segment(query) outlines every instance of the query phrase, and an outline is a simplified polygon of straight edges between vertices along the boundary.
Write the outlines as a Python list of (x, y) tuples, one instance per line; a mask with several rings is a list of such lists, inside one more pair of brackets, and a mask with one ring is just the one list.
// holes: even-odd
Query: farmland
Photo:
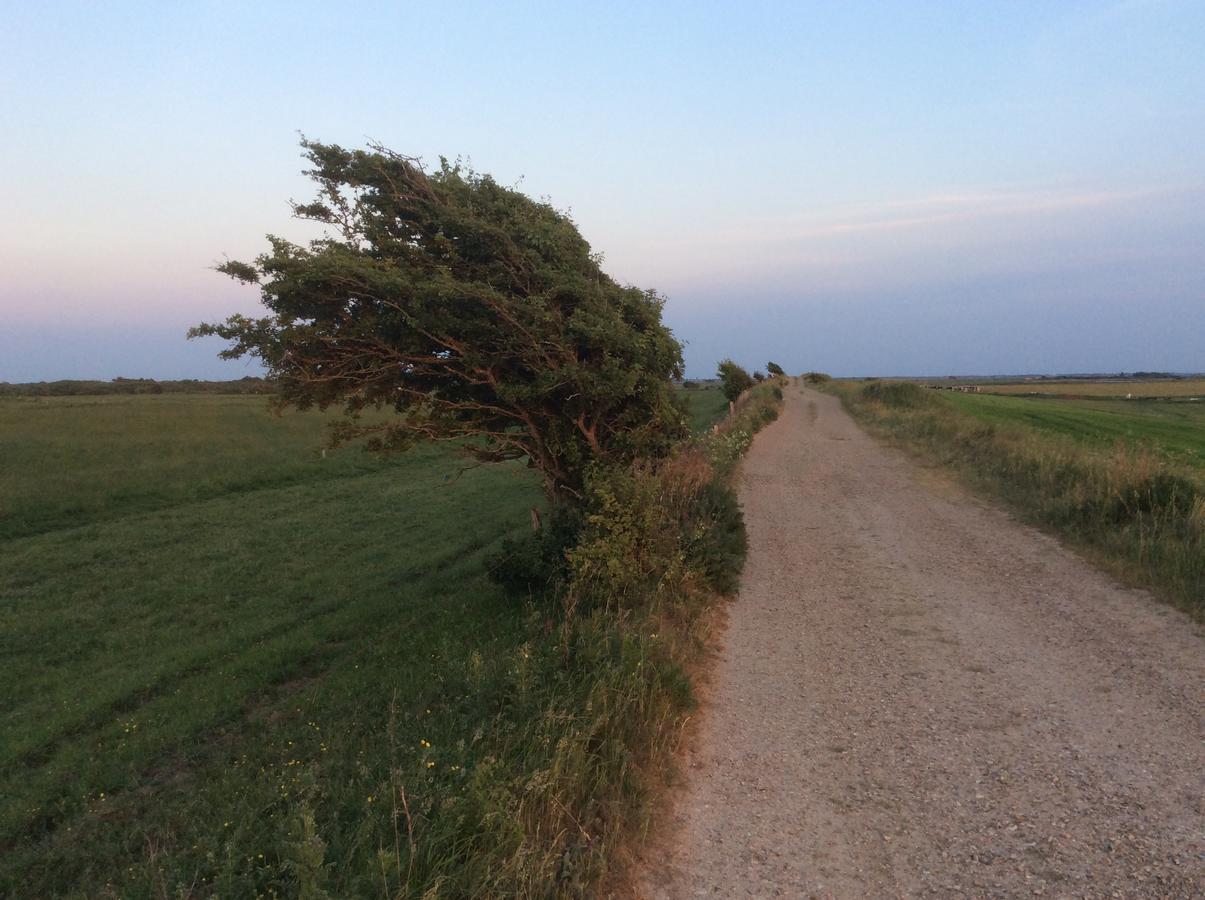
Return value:
[(18, 397), (0, 399), (0, 445), (6, 464), (0, 472), (0, 495), (3, 499), (0, 537), (10, 537), (102, 521), (240, 493), (380, 473), (389, 467), (358, 451), (322, 454), (324, 415), (269, 415), (264, 397), (163, 394), (139, 396)]
[(709, 387), (682, 391), (681, 396), (687, 405), (688, 418), (693, 432), (702, 432), (726, 415), (728, 408), (728, 401), (719, 388)]
[[(441, 883), (450, 894), (484, 876), (476, 843), (513, 849), (522, 838), (514, 803), (531, 801), (530, 776), (561, 767), (578, 731), (587, 732), (601, 665), (580, 678), (559, 671), (559, 644), (543, 639), (536, 611), (506, 597), (487, 579), (487, 560), (503, 538), (529, 529), (527, 508), (543, 501), (532, 473), (515, 464), (469, 469), (450, 451), (430, 446), (384, 461), (350, 448), (322, 454), (324, 416), (314, 413), (270, 417), (262, 397), (132, 396), (0, 400), (3, 460), (0, 590), (0, 859), (0, 894), (117, 896), (287, 894), (305, 877), (343, 897)], [(408, 851), (397, 829), (404, 814), (420, 836)]]
[(1205, 470), (1205, 404), (1184, 401), (1085, 399), (1063, 399), (1044, 397), (1019, 397), (953, 393), (944, 396), (954, 407), (985, 422), (1001, 425), (1022, 425), (1045, 434), (1069, 438), (1090, 449), (1109, 450), (1121, 443), (1135, 449), (1145, 449), (1174, 464)]
[(987, 383), (982, 385), (983, 390), (997, 394), (1045, 395), (1071, 397), (1159, 398), (1178, 397), (1205, 397), (1205, 378), (1180, 378), (1174, 379), (1140, 380), (1043, 380), (1008, 383)]
[[(321, 811), (329, 843), (377, 841), (392, 825), (370, 797), (388, 796), (391, 769), (430, 786), (452, 780), (473, 754), (472, 731), (491, 716), (494, 693), (525, 638), (522, 620), (485, 579), (483, 556), (498, 538), (525, 524), (524, 508), (539, 499), (532, 480), (515, 467), (471, 471), (449, 486), (458, 461), (434, 448), (384, 463), (349, 449), (321, 460), (322, 421), (316, 416), (269, 417), (262, 399), (149, 397), (97, 402), (81, 399), (5, 405), (5, 494), (11, 534), (3, 544), (3, 776), (0, 838), (5, 848), (0, 893), (25, 887), (41, 894), (112, 884), (115, 894), (137, 895), (136, 885), (187, 883), (197, 876), (220, 891), (236, 883), (269, 893), (284, 875), (289, 841), (303, 807)], [(474, 652), (486, 661), (469, 691), (463, 664)], [(392, 718), (405, 749), (384, 739), (394, 695), (402, 699)], [(143, 852), (147, 839), (159, 846), (152, 859)], [(413, 735), (434, 747), (429, 757)]]
[(831, 384), (854, 415), (871, 429), (932, 460), (948, 465), (979, 489), (1002, 500), (1027, 519), (1064, 536), (1123, 579), (1146, 587), (1200, 619), (1205, 613), (1205, 405), (1191, 401), (997, 396), (928, 390), (914, 383), (873, 381), (862, 385), (849, 382)]

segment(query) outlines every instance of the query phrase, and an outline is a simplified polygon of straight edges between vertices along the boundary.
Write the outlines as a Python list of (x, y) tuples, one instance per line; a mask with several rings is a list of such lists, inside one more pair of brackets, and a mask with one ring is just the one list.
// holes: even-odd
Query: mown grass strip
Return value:
[(1190, 466), (1205, 470), (1205, 404), (1181, 401), (1133, 400), (1069, 400), (1044, 397), (1012, 397), (954, 393), (943, 397), (958, 410), (991, 424), (1029, 426), (1041, 432), (1078, 441), (1090, 450), (1113, 450), (1120, 441), (1135, 450), (1156, 454), (1171, 466)]
[[(271, 415), (266, 397), (166, 394), (142, 396), (0, 397), (0, 540), (30, 535), (169, 508), (176, 505), (259, 490), (371, 474), (391, 465), (354, 448), (323, 452), (323, 428), (336, 417), (319, 413)], [(423, 448), (418, 454), (429, 458), (434, 448)]]

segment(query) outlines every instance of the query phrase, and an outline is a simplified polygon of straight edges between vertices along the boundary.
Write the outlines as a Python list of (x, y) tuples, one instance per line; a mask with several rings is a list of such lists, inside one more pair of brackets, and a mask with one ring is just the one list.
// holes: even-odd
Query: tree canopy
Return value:
[[(256, 319), (239, 316), (193, 328), (189, 336), (217, 335), (232, 342), (222, 357), (256, 356), (266, 364), (282, 404), (300, 407), (342, 405), (351, 416), (336, 432), (336, 441), (364, 436), (372, 449), (401, 449), (421, 440), (454, 441), (479, 462), (526, 458), (540, 473), (553, 500), (579, 497), (590, 462), (617, 463), (664, 452), (686, 429), (669, 380), (682, 375), (682, 348), (661, 320), (662, 300), (655, 292), (620, 285), (602, 271), (599, 260), (567, 214), (447, 160), (428, 173), (417, 161), (376, 145), (362, 151), (303, 140), (319, 195), (314, 202), (292, 205), (295, 216), (328, 225), (327, 234), (303, 247), (269, 235), (269, 250), (251, 263), (230, 261), (218, 267), (224, 274), (259, 286), (270, 316)], [(393, 408), (399, 415), (382, 424), (366, 424), (355, 415), (369, 406)]]
[(745, 369), (730, 359), (725, 359), (718, 364), (717, 373), (721, 381), (722, 391), (729, 401), (735, 401), (741, 393), (754, 385), (755, 381)]
[(770, 376), (783, 376), (785, 373), (781, 366), (770, 360), (765, 367)]

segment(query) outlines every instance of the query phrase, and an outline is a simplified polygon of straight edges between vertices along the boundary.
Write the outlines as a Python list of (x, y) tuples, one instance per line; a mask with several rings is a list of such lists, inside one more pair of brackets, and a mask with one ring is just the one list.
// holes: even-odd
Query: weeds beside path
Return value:
[(856, 384), (832, 383), (830, 387), (859, 421), (880, 435), (952, 468), (976, 488), (1007, 503), (1019, 515), (1064, 537), (1126, 582), (1146, 587), (1199, 620), (1205, 619), (1205, 478), (1196, 462), (1201, 436), (1192, 427), (1163, 416), (1136, 428), (1133, 412), (1124, 430), (1107, 413), (1077, 404), (1051, 409), (1058, 401), (973, 396), (947, 397), (914, 384), (876, 382)]
[(1205, 656), (1196, 626), (1180, 613), (1118, 584), (1047, 537), (967, 495), (939, 470), (925, 469), (868, 438), (830, 395), (789, 390), (781, 418), (753, 444), (739, 477), (751, 549), (686, 773), (686, 785), (663, 845), (647, 853), (645, 891), (651, 897), (722, 896), (1059, 895), (1194, 896), (1205, 881), (1205, 845), (1199, 829), (1205, 760)]

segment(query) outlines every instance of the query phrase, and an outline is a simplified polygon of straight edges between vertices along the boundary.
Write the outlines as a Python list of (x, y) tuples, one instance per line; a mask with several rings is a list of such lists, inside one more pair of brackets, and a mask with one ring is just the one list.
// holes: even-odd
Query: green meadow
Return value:
[(1166, 400), (1070, 399), (1037, 396), (1017, 397), (942, 392), (944, 396), (958, 409), (988, 423), (1026, 426), (1043, 433), (1073, 439), (1088, 448), (1109, 450), (1120, 442), (1134, 449), (1145, 449), (1172, 463), (1205, 470), (1205, 402)]
[(0, 454), (5, 463), (0, 473), (0, 537), (12, 537), (107, 520), (245, 492), (352, 477), (383, 471), (388, 465), (355, 450), (323, 454), (325, 421), (330, 418), (319, 413), (271, 415), (265, 397), (164, 394), (134, 396), (0, 397)]
[(693, 432), (701, 433), (723, 418), (727, 414), (729, 405), (727, 400), (720, 388), (708, 387), (682, 391), (681, 396), (687, 404), (688, 419)]
[[(521, 465), (470, 468), (447, 448), (425, 447), (385, 461), (349, 447), (323, 454), (325, 416), (317, 413), (270, 415), (263, 397), (151, 396), (0, 398), (0, 896), (322, 896), (405, 895), (432, 884), (449, 897), (502, 875), (474, 870), (491, 860), (477, 849), (521, 841), (513, 811), (533, 772), (555, 771), (569, 726), (588, 713), (593, 686), (562, 670), (555, 640), (543, 641), (541, 611), (506, 597), (487, 577), (487, 560), (503, 539), (529, 528), (528, 508), (543, 502), (535, 478)], [(573, 859), (557, 861), (559, 884), (572, 883)], [(696, 411), (711, 398), (700, 392), (687, 398)]]

